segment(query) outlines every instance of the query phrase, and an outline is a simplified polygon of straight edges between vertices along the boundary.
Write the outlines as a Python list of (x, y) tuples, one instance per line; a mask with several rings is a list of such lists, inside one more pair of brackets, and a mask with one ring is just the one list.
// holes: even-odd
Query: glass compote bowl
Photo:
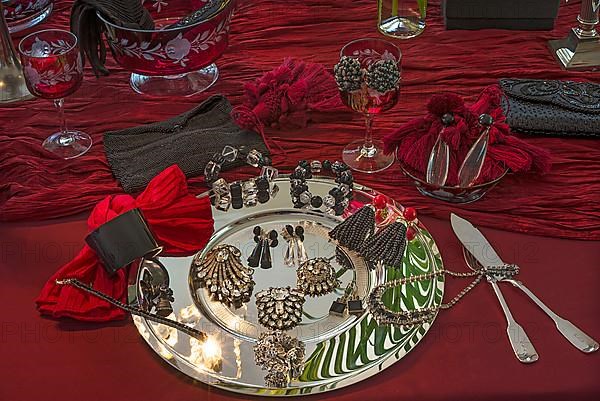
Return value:
[[(399, 94), (401, 52), (396, 46), (386, 40), (378, 39), (360, 39), (348, 43), (341, 50), (340, 55), (342, 59), (346, 56), (357, 59), (360, 64), (361, 71), (360, 76), (360, 87), (352, 90), (345, 90), (340, 86), (340, 92), (342, 100), (346, 106), (364, 115), (366, 123), (366, 132), (364, 140), (357, 140), (347, 145), (343, 151), (343, 161), (354, 170), (367, 173), (373, 173), (386, 169), (394, 162), (394, 154), (387, 155), (383, 154), (383, 142), (373, 138), (372, 127), (374, 117), (378, 114), (390, 109), (397, 103)], [(371, 69), (376, 63), (389, 61), (394, 63), (398, 74), (392, 88), (383, 92), (374, 88), (369, 77)]]
[(171, 0), (167, 2), (161, 2), (159, 8), (147, 3), (155, 23), (155, 30), (138, 30), (121, 27), (110, 22), (98, 13), (106, 28), (107, 39), (117, 63), (127, 70), (132, 72), (130, 80), (131, 86), (136, 92), (156, 96), (190, 96), (204, 91), (214, 84), (218, 77), (218, 70), (214, 62), (224, 52), (228, 45), (229, 26), (233, 11), (234, 0), (225, 0), (218, 11), (207, 19), (184, 26), (170, 26), (207, 4), (207, 0)]
[(5, 16), (9, 31), (12, 34), (31, 28), (45, 20), (50, 14), (52, 12), (54, 0), (0, 0), (2, 2), (4, 15)]
[(83, 68), (82, 57), (78, 45), (77, 37), (72, 32), (56, 29), (50, 29), (32, 33), (21, 40), (19, 44), (19, 50), (26, 84), (31, 94), (37, 97), (53, 100), (59, 113), (60, 131), (48, 137), (42, 144), (45, 149), (65, 159), (69, 159), (77, 157), (88, 151), (92, 144), (92, 138), (84, 132), (67, 129), (64, 114), (63, 99), (73, 93), (80, 87), (83, 77)]

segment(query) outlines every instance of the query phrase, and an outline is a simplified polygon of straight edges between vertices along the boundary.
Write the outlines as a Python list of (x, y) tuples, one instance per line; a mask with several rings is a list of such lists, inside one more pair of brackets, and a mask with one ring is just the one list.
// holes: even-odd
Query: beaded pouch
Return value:
[(502, 107), (512, 130), (529, 134), (551, 135), (558, 136), (581, 136), (600, 137), (600, 84), (593, 83), (550, 80), (501, 79), (499, 83), (506, 97), (503, 101)]

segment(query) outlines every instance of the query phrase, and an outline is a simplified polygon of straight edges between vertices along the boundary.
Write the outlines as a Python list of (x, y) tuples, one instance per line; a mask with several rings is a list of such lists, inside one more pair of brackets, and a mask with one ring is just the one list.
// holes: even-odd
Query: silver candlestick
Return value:
[(562, 39), (549, 41), (549, 47), (563, 68), (571, 70), (594, 69), (600, 67), (600, 35), (596, 29), (599, 19), (600, 0), (582, 0), (580, 13), (577, 19), (578, 25), (572, 28), (568, 36)]
[(7, 103), (29, 98), (31, 96), (26, 86), (22, 68), (9, 33), (7, 24), (5, 19), (2, 1), (0, 1), (0, 103)]

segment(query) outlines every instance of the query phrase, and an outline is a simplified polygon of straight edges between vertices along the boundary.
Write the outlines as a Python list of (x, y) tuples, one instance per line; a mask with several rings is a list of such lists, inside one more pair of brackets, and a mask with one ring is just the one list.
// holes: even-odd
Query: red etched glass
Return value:
[(357, 140), (346, 146), (343, 152), (343, 160), (351, 168), (357, 171), (369, 173), (380, 171), (390, 166), (394, 160), (394, 154), (387, 155), (383, 154), (383, 143), (379, 140), (373, 139), (372, 126), (374, 116), (390, 109), (398, 102), (399, 95), (400, 79), (398, 79), (396, 86), (392, 89), (382, 92), (375, 90), (367, 85), (367, 73), (371, 65), (383, 60), (389, 60), (395, 63), (399, 71), (401, 71), (401, 52), (396, 46), (386, 40), (378, 39), (360, 39), (348, 43), (342, 48), (340, 55), (354, 58), (358, 60), (363, 73), (360, 88), (355, 90), (349, 91), (340, 90), (341, 99), (346, 106), (364, 115), (366, 123), (366, 132), (364, 140)]
[(82, 58), (78, 46), (77, 37), (70, 32), (56, 29), (50, 29), (33, 33), (23, 38), (19, 44), (19, 50), (25, 79), (28, 89), (34, 96), (46, 99), (52, 99), (59, 112), (60, 131), (47, 138), (42, 146), (49, 151), (67, 159), (76, 157), (86, 152), (91, 147), (92, 139), (85, 133), (73, 130), (67, 130), (64, 115), (63, 98), (75, 92), (81, 84), (83, 77), (83, 69)]
[(150, 2), (145, 4), (154, 19), (155, 30), (141, 30), (124, 28), (110, 22), (99, 13), (98, 16), (105, 24), (107, 39), (117, 63), (127, 70), (132, 72), (131, 85), (136, 92), (154, 95), (178, 95), (188, 96), (205, 90), (215, 82), (219, 73), (213, 62), (227, 49), (230, 22), (233, 12), (233, 0), (224, 0), (219, 10), (209, 18), (188, 25), (177, 27), (169, 27), (185, 17), (207, 5), (209, 0), (171, 0), (157, 7)]
[(58, 30), (49, 30), (34, 33), (24, 38), (19, 46), (26, 82), (29, 90), (35, 96), (48, 99), (58, 99), (70, 95), (78, 89), (82, 81), (83, 76), (82, 59), (77, 46), (77, 39), (69, 32)]
[(12, 34), (31, 28), (45, 20), (51, 13), (53, 6), (54, 0), (0, 0), (3, 4), (4, 14), (8, 27), (10, 33)]

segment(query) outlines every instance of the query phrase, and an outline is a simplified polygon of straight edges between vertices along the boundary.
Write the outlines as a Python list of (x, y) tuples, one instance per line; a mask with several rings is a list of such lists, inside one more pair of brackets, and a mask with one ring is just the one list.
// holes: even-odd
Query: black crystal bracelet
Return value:
[[(205, 167), (204, 172), (206, 182), (210, 184), (212, 188), (210, 193), (211, 203), (219, 210), (226, 211), (231, 207), (234, 209), (240, 209), (245, 206), (250, 207), (255, 206), (259, 203), (266, 203), (277, 193), (278, 189), (272, 181), (278, 177), (278, 170), (271, 166), (271, 159), (255, 149), (246, 151), (245, 147), (236, 148), (227, 144), (223, 149), (221, 153), (215, 153)], [(224, 179), (219, 177), (222, 166), (225, 162), (232, 162), (239, 158), (243, 158), (247, 164), (256, 167), (260, 167), (261, 171), (259, 176), (245, 181), (237, 181), (230, 184)]]
[(226, 162), (233, 162), (239, 158), (244, 159), (247, 164), (256, 167), (263, 167), (271, 165), (271, 159), (255, 149), (247, 150), (247, 148), (243, 146), (236, 148), (230, 145), (226, 145), (221, 152), (213, 154), (210, 161), (206, 165), (204, 169), (204, 175), (207, 183), (212, 183), (218, 180), (219, 175), (223, 165)]
[[(353, 195), (353, 177), (349, 168), (345, 163), (337, 161), (333, 162), (326, 160), (322, 162), (315, 160), (310, 162), (302, 160), (290, 175), (290, 194), (295, 208), (319, 208), (325, 205), (325, 212), (329, 214), (339, 216), (343, 214), (349, 202)], [(307, 179), (312, 178), (313, 173), (317, 174), (323, 171), (331, 171), (336, 174), (335, 182), (339, 185), (331, 189), (328, 194), (324, 197), (312, 194), (309, 190)]]

